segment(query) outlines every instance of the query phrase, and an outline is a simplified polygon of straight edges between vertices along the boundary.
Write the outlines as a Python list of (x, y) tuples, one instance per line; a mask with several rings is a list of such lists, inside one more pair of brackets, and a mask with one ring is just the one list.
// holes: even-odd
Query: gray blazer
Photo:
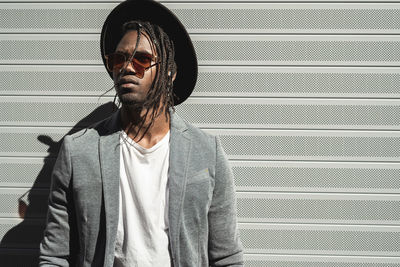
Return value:
[[(120, 158), (119, 139), (120, 121), (118, 111), (114, 115), (89, 128), (65, 137), (53, 170), (48, 205), (47, 223), (43, 239), (40, 245), (40, 266), (100, 266), (109, 267), (113, 265), (114, 253), (119, 214), (119, 165)], [(169, 196), (169, 228), (170, 250), (173, 266), (243, 266), (243, 254), (237, 226), (235, 192), (232, 172), (218, 137), (212, 136), (186, 122), (171, 110), (170, 158), (168, 174)]]

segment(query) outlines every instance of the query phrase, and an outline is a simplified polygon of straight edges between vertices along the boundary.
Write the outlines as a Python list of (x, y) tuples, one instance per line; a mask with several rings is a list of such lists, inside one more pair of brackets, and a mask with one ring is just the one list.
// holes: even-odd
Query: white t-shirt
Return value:
[(119, 219), (114, 262), (114, 267), (129, 267), (138, 266), (142, 267), (155, 266), (170, 266), (170, 256), (168, 247), (169, 243), (168, 232), (168, 193), (167, 178), (169, 163), (169, 141), (170, 131), (155, 145), (148, 149), (144, 148), (127, 136), (125, 132), (121, 130), (120, 139), (120, 178)]

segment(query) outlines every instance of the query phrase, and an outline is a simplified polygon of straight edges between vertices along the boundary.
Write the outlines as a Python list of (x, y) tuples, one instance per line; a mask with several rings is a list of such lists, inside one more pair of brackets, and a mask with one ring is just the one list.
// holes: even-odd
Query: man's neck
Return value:
[[(164, 112), (159, 113), (160, 115), (154, 119), (154, 123), (153, 124), (144, 135), (142, 139), (139, 141), (145, 131), (151, 120), (151, 114), (152, 110), (149, 111), (144, 123), (143, 127), (139, 128), (139, 123), (140, 116), (144, 116), (146, 114), (146, 110), (142, 110), (140, 114), (127, 108), (122, 105), (121, 112), (121, 118), (122, 128), (129, 137), (140, 145), (145, 148), (150, 148), (160, 141), (168, 132), (170, 128), (170, 116), (166, 116)], [(160, 107), (161, 110), (164, 107)]]

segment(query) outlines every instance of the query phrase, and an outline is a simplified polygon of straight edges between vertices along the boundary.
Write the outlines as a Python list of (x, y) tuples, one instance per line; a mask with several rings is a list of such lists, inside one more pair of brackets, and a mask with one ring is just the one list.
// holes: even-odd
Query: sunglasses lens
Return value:
[(126, 60), (124, 55), (115, 53), (114, 54), (110, 54), (107, 58), (107, 67), (109, 71), (113, 71), (113, 70), (122, 68)]
[(134, 58), (132, 63), (136, 73), (136, 76), (139, 78), (143, 78), (145, 71), (146, 68), (144, 66), (137, 62), (135, 58)]
[(151, 55), (146, 53), (141, 53), (139, 52), (135, 54), (133, 61), (139, 65), (140, 65), (144, 68), (147, 68), (151, 66), (152, 58), (152, 56)]
[[(136, 77), (143, 78), (145, 71), (153, 65), (151, 65), (153, 58), (152, 60), (152, 55), (145, 53), (143, 53), (137, 52), (134, 57), (132, 61), (132, 64), (136, 73)], [(106, 63), (107, 69), (111, 72), (116, 71), (114, 70), (119, 70), (124, 67), (125, 63), (126, 63), (127, 59), (123, 54), (118, 53), (114, 53), (109, 55), (106, 57)]]

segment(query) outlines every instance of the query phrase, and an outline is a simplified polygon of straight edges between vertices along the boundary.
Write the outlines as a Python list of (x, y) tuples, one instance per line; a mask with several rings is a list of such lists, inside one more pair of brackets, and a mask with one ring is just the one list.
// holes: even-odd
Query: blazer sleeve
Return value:
[(60, 150), (52, 173), (51, 180), (50, 192), (48, 200), (48, 209), (45, 229), (43, 238), (40, 245), (39, 266), (73, 266), (73, 256), (75, 252), (71, 250), (78, 248), (78, 244), (74, 244), (75, 240), (76, 229), (74, 229), (76, 224), (72, 193), (72, 171), (70, 151), (70, 136), (66, 136)]
[(209, 233), (209, 240), (208, 249), (210, 266), (243, 266), (243, 248), (240, 240), (237, 222), (237, 210), (233, 174), (226, 155), (221, 145), (221, 142), (218, 136), (216, 136), (216, 156), (215, 179), (215, 184), (211, 203), (208, 215)]

